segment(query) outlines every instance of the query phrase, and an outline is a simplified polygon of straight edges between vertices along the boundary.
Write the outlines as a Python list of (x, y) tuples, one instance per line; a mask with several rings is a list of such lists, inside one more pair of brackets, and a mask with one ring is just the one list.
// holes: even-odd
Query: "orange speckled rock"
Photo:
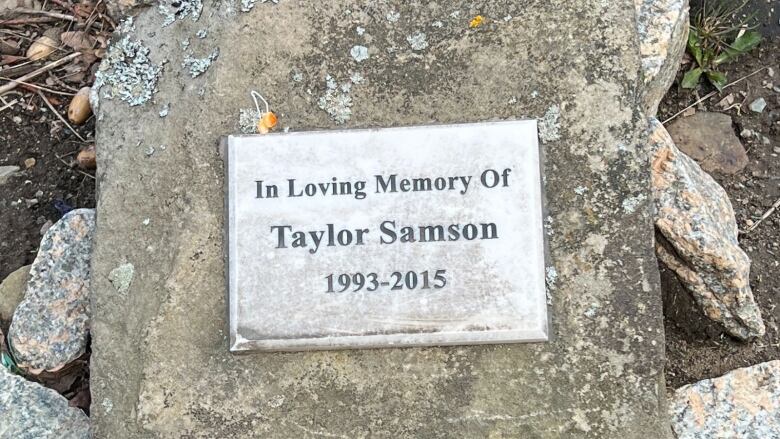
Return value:
[(732, 439), (775, 438), (780, 437), (780, 361), (776, 360), (750, 367), (738, 369), (718, 378), (704, 380), (678, 389), (669, 397), (669, 409), (672, 420), (672, 427), (678, 439), (726, 438)]
[(659, 121), (650, 119), (650, 139), (652, 162), (652, 182), (656, 211), (655, 224), (658, 231), (666, 240), (656, 244), (657, 257), (674, 271), (691, 293), (707, 317), (722, 324), (731, 335), (741, 339), (762, 336), (765, 332), (765, 327), (749, 284), (750, 259), (740, 248), (737, 238), (738, 232), (734, 211), (725, 190), (692, 159), (678, 150), (669, 134)]
[(31, 268), (24, 299), (15, 310), (9, 333), (10, 345), (19, 366), (33, 373), (45, 370), (56, 370), (83, 354), (86, 347), (89, 323), (90, 260), (95, 226), (95, 214), (93, 209), (78, 209), (68, 213), (45, 233), (38, 254)]

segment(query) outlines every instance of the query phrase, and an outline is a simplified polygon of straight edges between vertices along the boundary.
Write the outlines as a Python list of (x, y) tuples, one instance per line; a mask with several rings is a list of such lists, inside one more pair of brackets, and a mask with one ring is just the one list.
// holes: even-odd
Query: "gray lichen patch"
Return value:
[(351, 48), (350, 53), (353, 59), (357, 62), (361, 62), (369, 58), (369, 51), (367, 47), (360, 45), (356, 45)]
[(165, 17), (162, 26), (164, 27), (168, 26), (178, 19), (180, 20), (188, 16), (192, 17), (192, 21), (197, 21), (200, 17), (203, 7), (202, 0), (174, 0), (170, 1), (166, 0), (161, 2), (158, 6), (158, 12)]
[(97, 98), (102, 90), (103, 98), (113, 98), (117, 97), (132, 106), (141, 105), (148, 101), (156, 90), (157, 82), (163, 66), (154, 64), (149, 57), (150, 50), (139, 41), (131, 39), (127, 36), (110, 47), (106, 57), (100, 66), (92, 89), (93, 93), (90, 98), (93, 107), (97, 107)]
[(557, 104), (548, 109), (543, 118), (539, 122), (538, 128), (539, 130), (539, 136), (542, 143), (546, 143), (560, 139), (561, 136), (560, 131), (560, 108)]
[(428, 46), (427, 37), (426, 33), (422, 32), (418, 32), (413, 35), (407, 36), (407, 41), (413, 50), (418, 51), (425, 50)]
[(210, 55), (204, 58), (194, 58), (191, 53), (187, 53), (182, 63), (182, 67), (189, 70), (189, 74), (194, 78), (204, 73), (217, 58), (219, 55), (219, 47), (212, 50)]
[(132, 282), (134, 275), (134, 266), (130, 263), (125, 263), (112, 270), (109, 274), (108, 279), (119, 293), (123, 295), (126, 294)]
[[(240, 10), (243, 12), (249, 12), (254, 6), (257, 1), (258, 0), (240, 0)], [(265, 3), (269, 2), (273, 4), (278, 4), (278, 0), (260, 0), (260, 3)]]
[(247, 134), (257, 134), (257, 123), (260, 118), (260, 114), (257, 110), (252, 108), (253, 109), (239, 109), (239, 127), (242, 133)]
[(352, 99), (349, 93), (351, 89), (351, 83), (346, 83), (339, 87), (337, 81), (329, 74), (326, 78), (326, 93), (318, 100), (319, 108), (327, 112), (334, 121), (339, 124), (343, 124), (351, 118), (352, 112)]

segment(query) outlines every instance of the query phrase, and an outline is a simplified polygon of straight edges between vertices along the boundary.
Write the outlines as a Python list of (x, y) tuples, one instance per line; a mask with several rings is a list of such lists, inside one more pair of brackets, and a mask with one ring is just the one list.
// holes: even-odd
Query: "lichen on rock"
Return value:
[(741, 339), (762, 336), (765, 332), (765, 327), (749, 284), (750, 258), (739, 248), (737, 224), (732, 206), (724, 189), (692, 159), (679, 151), (663, 125), (655, 119), (650, 119), (650, 140), (652, 163), (652, 186), (656, 209), (655, 225), (662, 238), (656, 245), (657, 257), (674, 271), (693, 296), (696, 302), (708, 318), (721, 323), (730, 334)]
[(201, 58), (194, 58), (191, 53), (187, 53), (182, 63), (182, 67), (188, 70), (191, 77), (194, 78), (204, 73), (219, 56), (219, 48), (215, 48), (207, 57)]
[(203, 6), (202, 0), (177, 0), (169, 1), (161, 1), (158, 6), (158, 12), (165, 17), (162, 26), (165, 27), (170, 25), (178, 19), (182, 19), (188, 16), (190, 16), (194, 22), (199, 19), (202, 12)]
[(131, 40), (129, 36), (126, 36), (110, 46), (106, 57), (101, 64), (96, 74), (90, 98), (93, 108), (97, 108), (99, 103), (98, 97), (111, 98), (118, 98), (126, 102), (131, 106), (141, 105), (149, 101), (156, 90), (157, 81), (162, 70), (162, 65), (155, 65), (149, 57), (150, 49), (137, 40)]
[(338, 84), (332, 76), (328, 75), (326, 78), (326, 90), (324, 95), (318, 100), (319, 108), (327, 112), (336, 123), (342, 124), (348, 121), (352, 114), (352, 99), (349, 94), (350, 88), (343, 87), (339, 88)]

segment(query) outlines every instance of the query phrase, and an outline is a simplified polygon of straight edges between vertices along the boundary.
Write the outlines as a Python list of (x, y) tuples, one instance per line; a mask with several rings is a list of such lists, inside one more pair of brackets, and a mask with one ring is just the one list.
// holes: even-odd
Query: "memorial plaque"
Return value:
[(541, 176), (536, 121), (509, 122), (241, 136), (227, 138), (227, 198), (230, 349), (235, 352), (256, 350), (269, 351), (527, 342), (547, 340), (547, 318)]

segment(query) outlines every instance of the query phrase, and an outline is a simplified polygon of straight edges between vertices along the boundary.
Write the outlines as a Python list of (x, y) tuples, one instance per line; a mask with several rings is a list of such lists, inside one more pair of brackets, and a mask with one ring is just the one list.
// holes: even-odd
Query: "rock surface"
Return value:
[(734, 211), (725, 190), (691, 158), (680, 152), (661, 123), (651, 119), (652, 179), (653, 195), (656, 205), (656, 227), (662, 237), (656, 245), (658, 258), (674, 271), (690, 292), (707, 317), (722, 324), (731, 335), (741, 339), (761, 336), (766, 332), (759, 308), (755, 302), (749, 283), (750, 259), (740, 248), (737, 238), (738, 232)]
[(671, 396), (669, 409), (672, 419), (672, 427), (678, 439), (702, 439), (717, 438), (740, 439), (763, 439), (780, 437), (780, 361), (777, 360), (749, 367), (738, 369), (718, 378), (704, 380), (678, 389)]
[(41, 242), (37, 257), (32, 265), (24, 299), (16, 309), (9, 333), (9, 343), (19, 366), (33, 373), (43, 370), (56, 370), (83, 354), (87, 343), (89, 320), (90, 262), (95, 225), (95, 212), (91, 209), (78, 209), (69, 212), (46, 232)]
[(53, 390), (44, 387), (40, 384), (28, 381), (20, 376), (12, 374), (0, 365), (0, 437), (18, 439), (90, 439), (89, 419), (80, 409), (69, 407), (68, 402), (65, 398)]
[(5, 322), (6, 324), (10, 322), (14, 311), (23, 298), (25, 291), (27, 282), (29, 278), (31, 266), (28, 265), (20, 268), (8, 275), (0, 284), (0, 322)]
[(637, 21), (640, 44), (640, 51), (645, 85), (644, 108), (647, 117), (655, 116), (660, 102), (673, 83), (686, 47), (689, 29), (689, 0), (634, 0), (637, 13)]
[(740, 139), (736, 136), (730, 115), (720, 113), (704, 112), (698, 112), (691, 116), (679, 118), (672, 123), (667, 129), (677, 148), (697, 162), (707, 172), (718, 172), (728, 174), (734, 174), (743, 170), (748, 162), (748, 157)]
[[(152, 101), (132, 107), (120, 99), (102, 99), (96, 116), (99, 170), (98, 224), (93, 261), (93, 354), (91, 358), (92, 419), (96, 437), (336, 437), (419, 438), (472, 437), (670, 438), (663, 383), (664, 343), (657, 265), (653, 250), (651, 194), (644, 117), (640, 110), (642, 85), (634, 6), (631, 0), (491, 2), (480, 12), (492, 22), (470, 30), (474, 3), (461, 0), (418, 3), (395, 0), (371, 3), (341, 0), (329, 2), (257, 2), (250, 13), (230, 12), (230, 3), (205, 3), (197, 22), (187, 16), (163, 28), (165, 18), (152, 8), (140, 13), (128, 38), (142, 40), (154, 65), (165, 63)], [(551, 342), (532, 344), (231, 355), (228, 350), (223, 231), (224, 171), (216, 146), (218, 136), (239, 131), (239, 114), (254, 111), (250, 90), (260, 90), (279, 118), (279, 130), (342, 129), (535, 117), (543, 122), (550, 254)], [(204, 58), (217, 47), (220, 55), (204, 73), (193, 79), (181, 65), (190, 52)], [(369, 58), (357, 63), (349, 53), (356, 44), (369, 48)], [(118, 282), (116, 268), (133, 264), (132, 282)], [(170, 112), (162, 119), (158, 109), (170, 102)], [(187, 54), (175, 43), (189, 39)]]

